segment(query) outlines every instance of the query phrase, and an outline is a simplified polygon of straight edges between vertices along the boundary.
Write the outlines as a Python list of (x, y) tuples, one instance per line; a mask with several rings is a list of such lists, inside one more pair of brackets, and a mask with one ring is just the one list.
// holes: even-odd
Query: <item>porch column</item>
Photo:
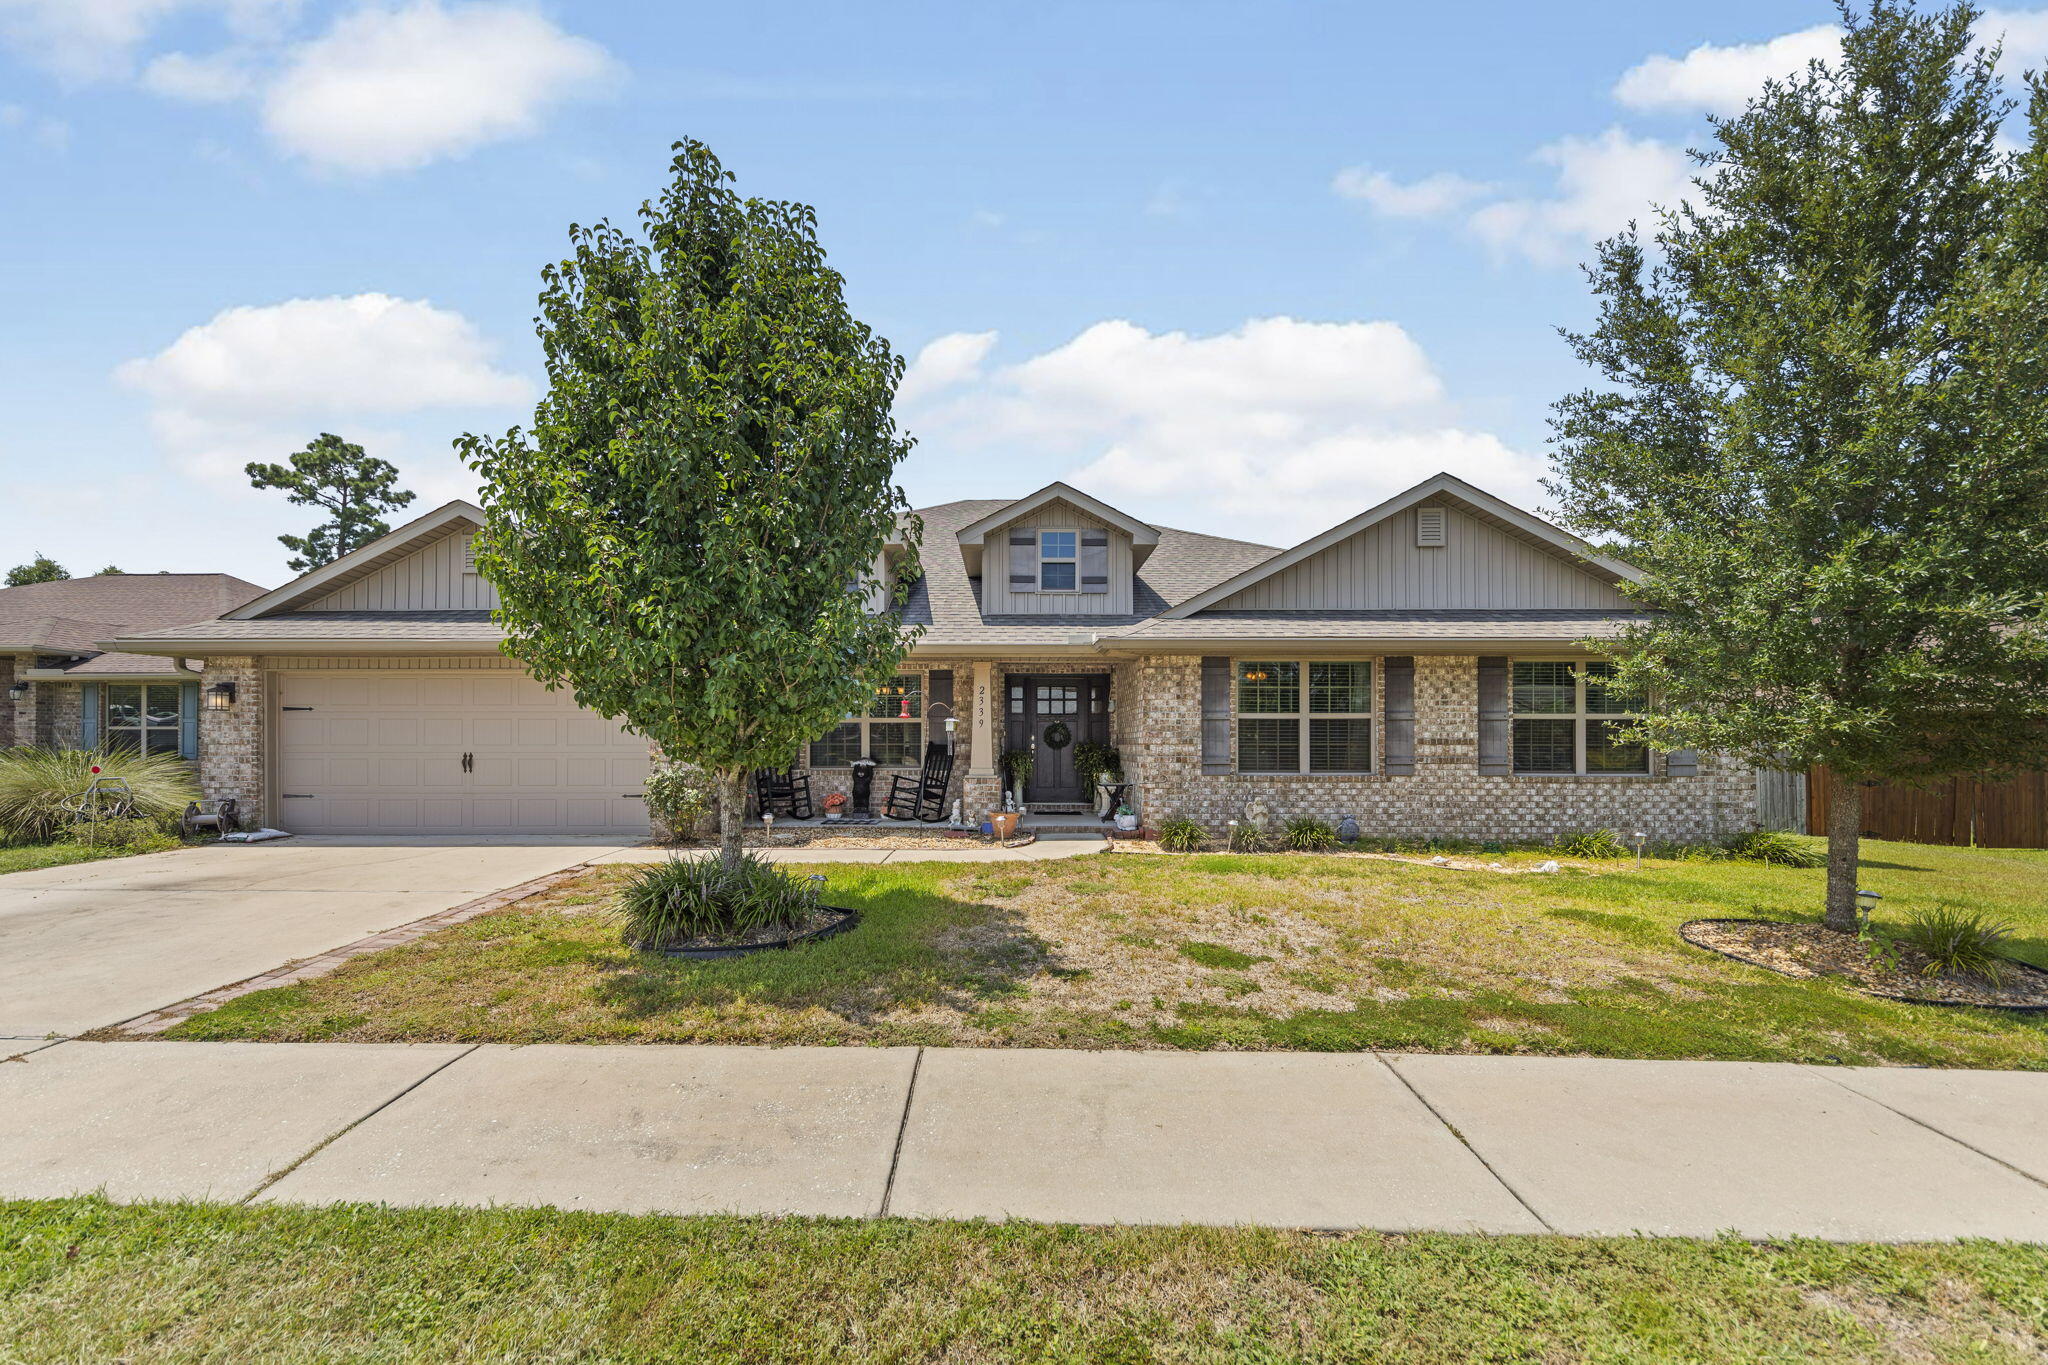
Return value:
[(996, 702), (993, 684), (993, 663), (986, 661), (977, 661), (972, 666), (970, 767), (968, 776), (991, 778), (997, 776), (995, 747), (993, 739), (993, 720)]

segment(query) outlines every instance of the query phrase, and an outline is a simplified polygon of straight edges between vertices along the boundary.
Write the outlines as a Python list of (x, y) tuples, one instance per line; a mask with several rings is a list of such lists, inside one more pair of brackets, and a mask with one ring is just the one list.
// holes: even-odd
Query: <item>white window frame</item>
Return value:
[[(1656, 765), (1655, 754), (1645, 746), (1645, 768), (1636, 772), (1608, 771), (1592, 772), (1586, 767), (1587, 739), (1591, 722), (1632, 720), (1644, 715), (1641, 711), (1617, 712), (1590, 712), (1587, 707), (1587, 680), (1590, 667), (1609, 663), (1605, 660), (1553, 655), (1549, 656), (1520, 656), (1509, 659), (1507, 682), (1510, 720), (1509, 733), (1509, 763), (1512, 776), (1530, 778), (1555, 777), (1575, 777), (1637, 779), (1654, 776)], [(1537, 720), (1571, 722), (1573, 726), (1573, 767), (1571, 771), (1522, 771), (1514, 768), (1514, 734), (1516, 722)], [(1514, 668), (1523, 663), (1562, 663), (1571, 665), (1574, 679), (1573, 709), (1568, 712), (1525, 712), (1515, 709)]]
[[(1080, 528), (1043, 528), (1038, 531), (1038, 589), (1040, 593), (1072, 594), (1080, 591)], [(1070, 586), (1063, 588), (1049, 588), (1045, 581), (1045, 569), (1049, 563), (1063, 563), (1071, 566), (1073, 580)], [(1072, 553), (1064, 555), (1051, 555), (1047, 553), (1047, 538), (1054, 535), (1070, 537), (1073, 547)]]
[[(1232, 771), (1249, 776), (1300, 776), (1318, 778), (1346, 778), (1376, 775), (1380, 770), (1383, 725), (1378, 714), (1383, 663), (1379, 657), (1297, 658), (1267, 656), (1246, 656), (1231, 658), (1230, 701), (1232, 723), (1231, 744)], [(1313, 665), (1334, 663), (1363, 664), (1370, 669), (1371, 709), (1360, 712), (1319, 712), (1308, 709)], [(1241, 766), (1238, 726), (1245, 720), (1294, 720), (1297, 725), (1297, 767), (1293, 769), (1247, 769)], [(1368, 724), (1368, 767), (1363, 769), (1321, 770), (1312, 769), (1312, 722), (1319, 720), (1365, 720)], [(1297, 691), (1295, 709), (1288, 712), (1248, 712), (1240, 709), (1240, 668), (1245, 664), (1293, 664), (1297, 670)]]
[(924, 721), (926, 675), (922, 673), (894, 674), (886, 685), (891, 688), (906, 682), (915, 697), (911, 716), (874, 716), (865, 711), (845, 717), (826, 734), (805, 747), (805, 767), (812, 771), (850, 769), (851, 763), (819, 763), (814, 760), (814, 745), (824, 743), (833, 733), (847, 725), (858, 726), (860, 741), (860, 756), (870, 756), (874, 753), (871, 725), (878, 724), (901, 726), (914, 724), (919, 728), (913, 756), (907, 763), (879, 765), (885, 767), (920, 767), (923, 761)]

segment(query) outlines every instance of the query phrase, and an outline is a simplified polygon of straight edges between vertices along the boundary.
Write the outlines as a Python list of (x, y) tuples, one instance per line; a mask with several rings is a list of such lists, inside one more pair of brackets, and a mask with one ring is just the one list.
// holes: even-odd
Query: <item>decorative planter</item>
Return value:
[(760, 952), (784, 950), (837, 935), (856, 927), (860, 921), (860, 912), (850, 908), (819, 906), (822, 913), (832, 917), (831, 921), (817, 928), (788, 937), (747, 944), (720, 946), (651, 948), (640, 944), (633, 945), (636, 951), (652, 951), (667, 957), (700, 960), (709, 960), (742, 957)]
[(1115, 826), (1120, 831), (1126, 832), (1135, 831), (1138, 827), (1138, 820), (1135, 814), (1123, 814), (1115, 817)]
[(988, 823), (995, 837), (999, 840), (1007, 840), (1015, 835), (1020, 817), (1018, 812), (991, 811), (988, 815)]

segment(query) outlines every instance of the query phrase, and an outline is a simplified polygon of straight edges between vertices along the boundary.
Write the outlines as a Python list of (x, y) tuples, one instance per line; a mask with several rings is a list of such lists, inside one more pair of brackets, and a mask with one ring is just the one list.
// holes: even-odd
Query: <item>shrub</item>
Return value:
[(1911, 916), (1894, 936), (1894, 941), (1927, 957), (1926, 975), (1972, 975), (1996, 984), (2006, 979), (2011, 965), (2003, 950), (2015, 933), (2011, 925), (1948, 903), (1942, 903)]
[(1263, 828), (1249, 821), (1238, 821), (1230, 824), (1228, 842), (1232, 852), (1253, 853), (1265, 851), (1269, 844)]
[(673, 859), (635, 869), (616, 901), (625, 921), (625, 937), (629, 945), (654, 948), (693, 938), (741, 938), (775, 926), (802, 924), (819, 909), (817, 883), (789, 873), (751, 852), (743, 852), (737, 865), (729, 869), (717, 857), (694, 860)]
[(1170, 852), (1194, 852), (1199, 850), (1207, 840), (1207, 830), (1200, 824), (1187, 816), (1176, 816), (1161, 823), (1157, 832), (1159, 844)]
[(1591, 860), (1610, 860), (1633, 856), (1633, 850), (1621, 840), (1615, 832), (1608, 830), (1596, 830), (1561, 834), (1551, 842), (1548, 850), (1559, 856)]
[(163, 825), (200, 796), (188, 763), (173, 754), (142, 755), (123, 750), (109, 752), (23, 748), (0, 752), (0, 836), (11, 842), (44, 842), (63, 831), (77, 819), (70, 807), (84, 798), (96, 775), (90, 770), (97, 764), (101, 778), (127, 781), (133, 815)]
[(182, 846), (181, 839), (167, 830), (166, 822), (157, 819), (125, 818), (92, 822), (80, 822), (67, 827), (60, 835), (60, 841), (80, 846), (143, 852), (164, 850)]
[(1825, 854), (1785, 832), (1758, 829), (1731, 837), (1725, 845), (1727, 852), (1735, 858), (1794, 868), (1816, 868), (1825, 865)]
[(1325, 821), (1309, 816), (1300, 816), (1289, 820), (1286, 824), (1283, 839), (1287, 848), (1297, 851), (1314, 852), (1326, 851), (1336, 845), (1337, 839), (1335, 829)]
[(657, 769), (649, 777), (644, 787), (647, 809), (678, 838), (690, 837), (702, 832), (702, 825), (711, 815), (715, 802), (712, 782), (703, 770), (690, 765), (670, 764)]

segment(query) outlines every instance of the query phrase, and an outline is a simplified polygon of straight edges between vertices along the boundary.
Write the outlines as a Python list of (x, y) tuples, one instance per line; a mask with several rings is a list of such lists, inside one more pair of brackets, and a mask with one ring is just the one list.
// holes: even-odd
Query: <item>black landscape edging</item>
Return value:
[[(1718, 924), (1762, 924), (1785, 925), (1802, 923), (1795, 921), (1775, 921), (1752, 917), (1704, 917), (1684, 922), (1677, 930), (1679, 937), (1691, 946), (1792, 979), (1827, 980), (1837, 981), (1870, 998), (1930, 1007), (1976, 1009), (2028, 1015), (2048, 1013), (2048, 1005), (1994, 1005), (1906, 996), (1867, 989), (1846, 978), (1817, 973), (1805, 978), (1795, 977), (1770, 964), (1696, 940), (1685, 931), (1695, 925)], [(2016, 959), (2006, 959), (2011, 966), (2022, 971), (2048, 976), (2048, 970)]]
[(710, 960), (743, 957), (758, 952), (784, 950), (844, 933), (858, 925), (862, 917), (858, 910), (840, 907), (820, 906), (822, 912), (840, 917), (836, 920), (817, 929), (786, 938), (757, 943), (722, 947), (676, 948), (655, 948), (640, 944), (633, 945), (636, 951), (655, 952), (667, 957), (697, 960)]

